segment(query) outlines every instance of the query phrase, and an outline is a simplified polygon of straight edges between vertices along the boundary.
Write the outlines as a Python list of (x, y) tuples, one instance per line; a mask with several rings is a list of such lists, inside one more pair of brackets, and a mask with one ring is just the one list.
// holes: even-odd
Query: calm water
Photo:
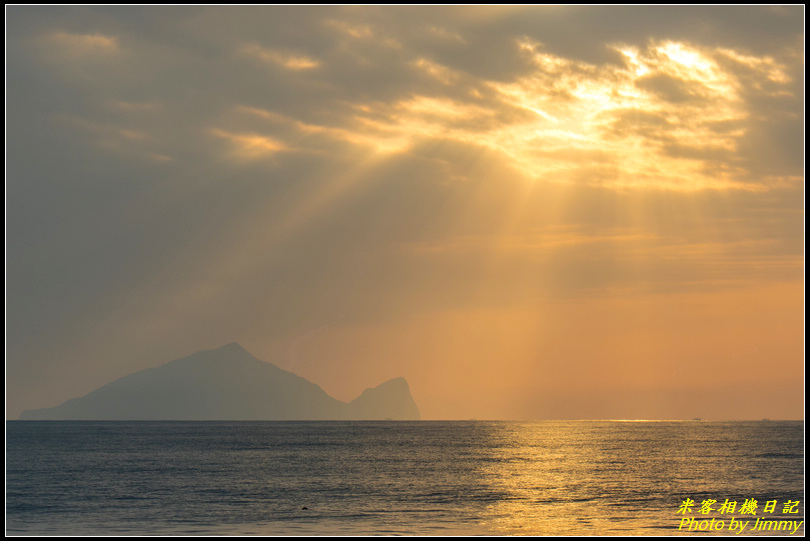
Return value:
[[(697, 503), (688, 517), (723, 520), (766, 520), (804, 520), (804, 423), (798, 422), (369, 422), (36, 422), (7, 422), (6, 534), (232, 534), (309, 535), (313, 534), (452, 535), (464, 534), (589, 535), (681, 535), (680, 503), (689, 497)], [(708, 499), (739, 501), (735, 514), (699, 513), (700, 502)], [(738, 513), (745, 500), (752, 498), (760, 502), (755, 515)], [(801, 501), (796, 514), (782, 514), (786, 501)], [(776, 513), (763, 513), (764, 502), (777, 500)]]

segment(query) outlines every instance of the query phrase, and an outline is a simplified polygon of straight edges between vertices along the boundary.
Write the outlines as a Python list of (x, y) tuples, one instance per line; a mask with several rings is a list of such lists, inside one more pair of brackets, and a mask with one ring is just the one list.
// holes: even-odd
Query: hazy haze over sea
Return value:
[[(134, 373), (235, 341), (254, 356), (308, 380), (342, 403), (393, 378), (405, 377), (423, 419), (798, 419), (804, 416), (805, 305), (805, 7), (766, 5), (437, 6), (74, 6), (10, 5), (7, 9), (6, 416), (14, 420), (27, 410), (52, 408)], [(271, 419), (256, 408), (254, 416), (225, 416), (220, 419)]]

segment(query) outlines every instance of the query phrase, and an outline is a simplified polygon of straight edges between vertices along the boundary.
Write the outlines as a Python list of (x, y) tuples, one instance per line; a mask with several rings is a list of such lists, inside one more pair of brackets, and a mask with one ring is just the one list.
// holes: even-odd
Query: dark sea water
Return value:
[[(749, 523), (742, 535), (761, 533), (789, 535), (791, 530), (751, 531), (757, 521), (804, 521), (804, 422), (620, 422), (616, 421), (470, 422), (73, 422), (11, 421), (6, 424), (6, 534), (11, 535), (45, 534), (134, 535), (328, 535), (708, 535), (697, 527), (724, 527), (711, 533), (729, 536), (731, 519)], [(738, 502), (733, 513), (720, 513), (719, 508), (726, 500)], [(740, 512), (746, 500), (758, 500), (754, 514)], [(687, 514), (677, 512), (687, 498), (696, 502)], [(701, 502), (717, 499), (710, 512), (700, 513)], [(773, 512), (766, 512), (766, 503), (776, 501)], [(682, 525), (694, 518), (692, 533)], [(804, 523), (793, 535), (804, 534)]]

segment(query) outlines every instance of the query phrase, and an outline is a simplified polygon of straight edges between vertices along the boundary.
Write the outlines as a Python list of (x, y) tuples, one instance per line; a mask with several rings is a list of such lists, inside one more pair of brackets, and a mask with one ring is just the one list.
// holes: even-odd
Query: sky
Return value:
[(802, 419), (804, 409), (804, 7), (55, 7), (6, 7), (6, 413), (13, 420), (25, 409), (55, 406), (130, 373), (236, 341), (257, 357), (304, 377), (342, 401), (394, 377), (405, 376), (424, 419)]

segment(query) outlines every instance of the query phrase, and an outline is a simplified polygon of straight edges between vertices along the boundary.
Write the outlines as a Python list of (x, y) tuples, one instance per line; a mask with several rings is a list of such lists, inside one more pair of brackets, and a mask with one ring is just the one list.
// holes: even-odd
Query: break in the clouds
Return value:
[(7, 410), (13, 418), (23, 409), (54, 405), (122, 375), (203, 349), (238, 340), (256, 355), (319, 383), (332, 395), (347, 398), (385, 378), (406, 376), (425, 418), (801, 417), (802, 381), (804, 36), (802, 7), (517, 7), (9, 8), (7, 19)]

